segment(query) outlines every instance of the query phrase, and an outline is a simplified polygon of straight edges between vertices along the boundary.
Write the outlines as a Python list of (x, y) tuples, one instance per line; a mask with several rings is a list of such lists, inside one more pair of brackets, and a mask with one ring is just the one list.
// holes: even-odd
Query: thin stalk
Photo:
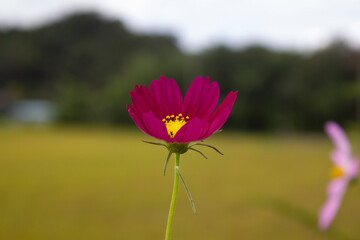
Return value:
[(168, 220), (167, 224), (165, 240), (170, 240), (172, 229), (174, 215), (177, 198), (179, 182), (179, 174), (177, 169), (179, 168), (180, 159), (180, 155), (181, 154), (177, 153), (175, 155), (175, 160), (174, 177), (174, 181), (172, 197), (169, 211)]

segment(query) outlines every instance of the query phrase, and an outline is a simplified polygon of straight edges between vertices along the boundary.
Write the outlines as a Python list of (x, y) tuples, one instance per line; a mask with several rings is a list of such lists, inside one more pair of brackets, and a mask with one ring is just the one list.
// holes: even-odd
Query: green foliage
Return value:
[[(184, 93), (193, 79), (199, 75), (208, 76), (214, 81), (220, 82), (222, 99), (230, 90), (239, 90), (238, 98), (228, 125), (239, 128), (257, 130), (306, 130), (321, 129), (325, 120), (332, 119), (342, 123), (355, 123), (360, 101), (359, 83), (360, 79), (360, 50), (348, 47), (345, 42), (337, 41), (325, 48), (309, 54), (287, 51), (274, 51), (261, 46), (251, 46), (236, 50), (219, 45), (194, 55), (183, 53), (177, 46), (174, 37), (167, 35), (156, 35), (132, 33), (120, 22), (90, 12), (73, 14), (52, 23), (29, 30), (14, 29), (0, 30), (0, 86), (6, 96), (16, 96), (16, 98), (42, 98), (56, 101), (59, 108), (58, 121), (63, 122), (122, 123), (130, 121), (125, 105), (132, 104), (128, 94), (136, 84), (148, 86), (152, 80), (157, 79), (162, 75), (176, 79)], [(3, 103), (0, 110), (3, 115), (5, 107)]]
[(89, 91), (87, 91), (85, 87), (79, 84), (73, 83), (69, 83), (59, 87), (59, 99), (56, 99), (58, 104), (58, 120), (61, 122), (81, 122), (85, 121), (88, 115), (89, 103)]

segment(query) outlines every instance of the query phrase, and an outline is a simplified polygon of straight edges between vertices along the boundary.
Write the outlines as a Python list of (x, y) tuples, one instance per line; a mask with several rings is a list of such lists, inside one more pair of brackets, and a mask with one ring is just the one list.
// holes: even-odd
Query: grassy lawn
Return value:
[[(169, 163), (167, 176), (162, 175), (163, 165), (167, 155), (166, 148), (141, 143), (141, 139), (154, 141), (137, 129), (121, 128), (29, 128), (1, 127), (0, 132), (0, 239), (8, 240), (19, 239), (53, 240), (110, 239), (163, 239), (172, 189), (173, 175), (173, 160)], [(222, 156), (212, 150), (199, 146), (208, 159), (203, 158), (195, 152), (186, 153), (181, 159), (181, 171), (193, 196), (198, 212), (196, 217), (192, 212), (185, 190), (181, 185), (175, 216), (173, 235), (173, 240), (192, 239), (220, 240), (225, 239), (360, 239), (360, 185), (354, 185), (349, 188), (339, 213), (328, 232), (317, 231), (317, 213), (325, 198), (325, 188), (328, 181), (331, 164), (328, 158), (332, 144), (325, 135), (278, 136), (235, 133), (227, 130), (204, 141), (219, 148), (226, 155)], [(360, 139), (353, 136), (353, 146), (360, 146)]]

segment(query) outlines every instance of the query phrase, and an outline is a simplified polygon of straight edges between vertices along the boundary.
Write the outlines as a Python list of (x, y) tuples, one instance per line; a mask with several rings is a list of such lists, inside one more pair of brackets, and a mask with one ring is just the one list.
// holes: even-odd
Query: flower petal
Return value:
[(345, 133), (341, 127), (335, 122), (327, 122), (325, 125), (325, 130), (335, 145), (337, 149), (345, 153), (350, 154), (351, 150), (350, 144), (348, 139)]
[[(183, 101), (180, 89), (175, 80), (174, 79), (170, 79), (165, 82), (168, 84), (166, 84), (167, 90), (166, 90), (168, 101), (169, 107), (172, 114), (176, 115), (180, 113), (181, 111), (182, 103)], [(166, 79), (165, 77), (160, 77), (160, 79), (165, 78), (165, 81)]]
[(237, 91), (235, 92), (230, 92), (225, 99), (221, 104), (215, 111), (214, 113), (210, 115), (209, 120), (209, 127), (208, 132), (200, 139), (204, 139), (208, 137), (223, 126), (230, 114), (234, 103), (236, 99), (237, 95)]
[(159, 80), (155, 80), (149, 85), (149, 90), (157, 108), (159, 113), (158, 117), (162, 119), (168, 115), (172, 115), (172, 114), (176, 115), (181, 112), (182, 100), (181, 92), (177, 84), (174, 79), (167, 79), (162, 75)]
[(333, 220), (339, 208), (347, 186), (348, 181), (344, 178), (338, 178), (333, 180), (329, 183), (329, 184), (327, 188), (327, 200), (319, 212), (319, 228), (323, 230), (326, 230), (329, 226)]
[(322, 230), (326, 230), (330, 225), (334, 219), (337, 213), (341, 203), (341, 199), (335, 198), (329, 198), (322, 207), (319, 212), (319, 228)]
[(198, 140), (201, 135), (203, 131), (203, 125), (204, 127), (203, 121), (197, 118), (194, 118), (192, 119), (182, 127), (179, 130), (176, 134), (173, 140), (175, 141), (173, 142), (186, 143)]
[(347, 181), (345, 178), (337, 178), (331, 181), (330, 182), (327, 187), (327, 196), (330, 197), (336, 196), (337, 197), (342, 197), (345, 192), (347, 185), (348, 182)]
[(130, 92), (130, 96), (131, 96), (134, 109), (142, 116), (142, 114), (151, 111), (157, 116), (160, 118), (160, 113), (156, 105), (154, 100), (149, 91), (147, 88), (141, 85), (142, 86), (135, 86), (135, 90)]
[(330, 157), (333, 163), (337, 166), (341, 166), (348, 165), (348, 164), (351, 160), (351, 156), (348, 154), (344, 152), (339, 150), (340, 149), (335, 149), (335, 150), (331, 152)]
[(145, 126), (149, 133), (149, 135), (155, 137), (155, 138), (163, 140), (167, 142), (171, 142), (171, 140), (168, 134), (164, 123), (153, 114), (151, 111), (147, 113), (143, 113), (144, 126)]
[(220, 91), (217, 82), (210, 83), (209, 76), (204, 79), (199, 75), (193, 82), (190, 86), (185, 97), (183, 106), (182, 111), (183, 114), (192, 118), (196, 117), (202, 119), (208, 117), (214, 110), (218, 102), (219, 98)]
[(358, 174), (359, 164), (359, 160), (357, 158), (353, 158), (351, 161), (351, 164), (349, 166), (349, 171), (348, 176), (349, 174), (350, 179), (352, 179), (356, 178)]
[(133, 106), (127, 105), (127, 109), (130, 115), (137, 126), (145, 133), (151, 136), (151, 135), (147, 129), (145, 127), (143, 122), (136, 111)]
[(226, 97), (222, 103), (220, 105), (215, 111), (215, 112), (210, 115), (210, 122), (214, 121), (218, 116), (219, 115), (223, 112), (226, 107), (230, 107), (231, 110), (232, 108), (234, 103), (237, 97), (237, 95), (238, 91), (234, 92), (231, 91)]
[(214, 132), (218, 130), (223, 126), (231, 112), (231, 108), (227, 107), (224, 111), (219, 114), (216, 119), (213, 120), (209, 125), (208, 131), (206, 133), (201, 139), (204, 139), (208, 137), (214, 133)]

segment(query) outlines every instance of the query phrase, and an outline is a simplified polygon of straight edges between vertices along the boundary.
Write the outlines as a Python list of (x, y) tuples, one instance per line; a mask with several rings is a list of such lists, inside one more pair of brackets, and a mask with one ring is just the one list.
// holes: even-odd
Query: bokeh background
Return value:
[(222, 132), (205, 141), (219, 148), (225, 155), (221, 156), (209, 149), (203, 149), (209, 160), (190, 152), (182, 156), (182, 173), (192, 193), (199, 214), (193, 216), (185, 191), (181, 186), (175, 217), (173, 239), (360, 239), (360, 185), (351, 184), (339, 213), (328, 232), (317, 230), (317, 213), (325, 198), (325, 190), (331, 168), (329, 153), (334, 146), (323, 132), (324, 122), (334, 119), (345, 128), (353, 145), (354, 154), (360, 154), (360, 5), (354, 0), (336, 1), (217, 1), (146, 1), (138, 0), (118, 2), (110, 0), (42, 1), (0, 1), (0, 239), (163, 239), (172, 187), (172, 164), (165, 178), (161, 173), (167, 154), (165, 149), (147, 145), (139, 140), (153, 140), (136, 128), (126, 110), (126, 104), (131, 104), (129, 93), (137, 85), (147, 85), (162, 75), (176, 79), (184, 95), (194, 78), (201, 75), (219, 83), (222, 100), (231, 89), (240, 91), (232, 113)]

